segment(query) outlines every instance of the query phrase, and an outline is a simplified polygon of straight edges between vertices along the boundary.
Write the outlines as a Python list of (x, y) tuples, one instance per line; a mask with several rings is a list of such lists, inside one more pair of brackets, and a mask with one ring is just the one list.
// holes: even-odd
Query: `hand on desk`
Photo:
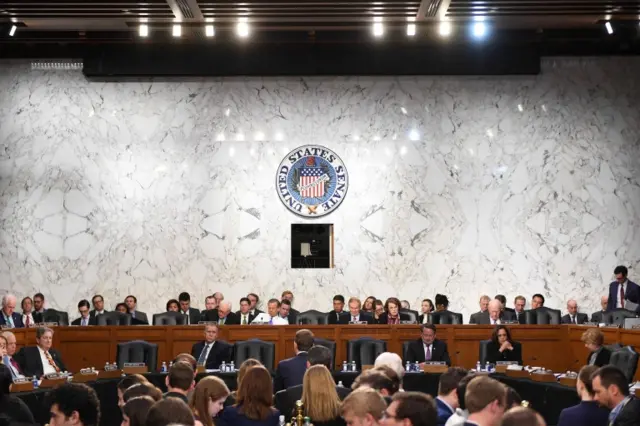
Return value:
[(499, 350), (501, 352), (505, 351), (506, 350), (513, 350), (513, 347), (509, 341), (505, 341), (501, 346)]

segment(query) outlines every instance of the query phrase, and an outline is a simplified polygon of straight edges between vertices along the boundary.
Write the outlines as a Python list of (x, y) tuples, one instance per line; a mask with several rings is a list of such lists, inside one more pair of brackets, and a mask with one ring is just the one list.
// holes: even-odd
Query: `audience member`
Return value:
[(208, 310), (212, 310), (217, 308), (217, 303), (215, 297), (212, 295), (205, 297), (205, 310), (201, 312), (201, 317), (204, 312)]
[(267, 369), (259, 365), (248, 370), (240, 385), (237, 395), (237, 403), (224, 409), (217, 422), (217, 426), (278, 426), (280, 412), (272, 407), (273, 400), (271, 376)]
[(294, 309), (293, 307), (294, 297), (293, 293), (289, 290), (286, 290), (282, 292), (281, 297), (281, 301), (288, 300), (290, 303), (290, 313), (294, 316), (298, 317), (297, 316), (300, 312)]
[(204, 340), (193, 345), (191, 351), (191, 355), (196, 358), (199, 365), (204, 365), (206, 369), (218, 369), (223, 361), (226, 362), (230, 361), (232, 349), (231, 345), (223, 341), (217, 341), (218, 329), (217, 325), (213, 324), (206, 324), (204, 327)]
[[(607, 310), (608, 311), (619, 308), (630, 308), (626, 304), (627, 300), (637, 305), (634, 311), (640, 315), (640, 287), (635, 283), (628, 280), (628, 269), (624, 266), (617, 266), (614, 270), (616, 281), (610, 283), (609, 290)], [(624, 298), (620, 296), (624, 294)]]
[(172, 397), (181, 399), (186, 403), (188, 403), (187, 394), (192, 390), (195, 384), (192, 366), (184, 362), (179, 362), (171, 366), (165, 381), (168, 391), (168, 392), (163, 395), (164, 398), (168, 398)]
[(576, 425), (587, 426), (608, 426), (608, 410), (598, 405), (594, 398), (594, 393), (592, 379), (593, 373), (598, 370), (598, 367), (591, 365), (586, 365), (579, 372), (576, 384), (576, 389), (581, 401), (578, 405), (562, 410), (559, 417), (558, 426), (572, 426)]
[(214, 294), (213, 295), (216, 301), (216, 303), (219, 307), (220, 303), (224, 300), (224, 295), (220, 292), (214, 292)]
[(343, 402), (341, 408), (341, 415), (347, 426), (379, 426), (384, 412), (387, 406), (383, 397), (377, 392), (372, 389), (364, 389), (364, 388), (353, 392), (346, 397)]
[(402, 384), (401, 380), (402, 378), (398, 375), (396, 371), (388, 365), (383, 364), (376, 367), (368, 371), (378, 371), (384, 373), (391, 381), (392, 385), (389, 389), (389, 396), (391, 396), (397, 392), (402, 390)]
[(608, 296), (601, 296), (600, 302), (601, 306), (601, 310), (593, 313), (591, 317), (590, 322), (594, 323), (599, 324), (603, 322), (603, 314), (606, 313), (607, 309), (608, 301)]
[(124, 302), (127, 308), (128, 313), (130, 314), (132, 318), (137, 320), (140, 322), (148, 324), (148, 319), (146, 313), (137, 310), (137, 298), (132, 295), (128, 295)]
[(438, 395), (436, 399), (437, 417), (437, 426), (444, 426), (449, 418), (454, 414), (456, 409), (460, 406), (458, 399), (457, 389), (460, 382), (467, 374), (467, 370), (459, 367), (450, 367), (446, 372), (441, 375), (439, 380)]
[(582, 324), (588, 321), (588, 314), (578, 313), (578, 306), (575, 300), (572, 299), (567, 302), (567, 308), (568, 314), (564, 315), (561, 320), (561, 324)]
[(382, 366), (387, 366), (392, 369), (401, 381), (405, 373), (405, 369), (403, 365), (402, 360), (398, 354), (391, 352), (384, 352), (378, 356), (374, 362), (374, 368), (378, 368)]
[(28, 295), (22, 299), (21, 303), (22, 313), (22, 321), (25, 327), (31, 327), (35, 326), (36, 322), (33, 316), (33, 300)]
[(365, 300), (362, 306), (362, 311), (367, 313), (373, 316), (373, 315), (375, 308), (375, 302), (376, 298), (372, 296), (368, 296)]
[(48, 404), (50, 407), (50, 426), (64, 426), (68, 425), (87, 426), (98, 426), (100, 423), (100, 404), (96, 392), (87, 385), (75, 383), (64, 383), (52, 389), (48, 394)]
[(167, 302), (166, 307), (166, 311), (169, 312), (179, 312), (179, 302), (175, 299), (171, 299)]
[(525, 323), (525, 317), (524, 312), (526, 304), (526, 297), (519, 295), (514, 298), (514, 313), (515, 317), (514, 318), (518, 323), (523, 324)]
[(67, 370), (58, 351), (51, 348), (53, 339), (53, 330), (46, 327), (38, 327), (35, 334), (37, 346), (33, 347), (23, 347), (16, 356), (16, 359), (21, 366), (26, 376), (35, 376), (39, 378), (45, 375), (59, 373)]
[[(351, 387), (353, 391), (364, 389), (373, 389), (380, 393), (381, 396), (385, 397), (390, 397), (399, 390), (399, 386), (384, 372), (380, 370), (372, 369), (360, 374), (354, 381)], [(393, 374), (397, 379), (397, 375), (394, 372)]]
[[(323, 365), (310, 366), (304, 375), (303, 384), (303, 391), (301, 400), (303, 404), (304, 414), (312, 419), (314, 425), (323, 426), (343, 425), (345, 424), (340, 415), (340, 407), (341, 401), (335, 389), (335, 383), (329, 370)], [(293, 416), (295, 412), (282, 414)]]
[(101, 315), (107, 312), (109, 312), (108, 311), (104, 309), (104, 299), (102, 295), (94, 295), (92, 299), (92, 304), (94, 309), (90, 312), (90, 316), (95, 320), (96, 315)]
[(126, 403), (132, 399), (142, 396), (147, 396), (151, 397), (154, 401), (158, 401), (162, 399), (163, 395), (161, 391), (156, 387), (152, 384), (148, 382), (142, 382), (133, 385), (126, 389), (123, 394), (123, 404)]
[(508, 312), (513, 313), (516, 311), (514, 309), (506, 307), (507, 300), (505, 295), (502, 294), (498, 294), (493, 298), (501, 302), (502, 307), (502, 311), (504, 312)]
[(124, 401), (123, 397), (126, 390), (132, 386), (141, 383), (148, 383), (148, 381), (143, 375), (139, 374), (134, 374), (126, 376), (119, 381), (117, 385), (118, 406), (121, 407), (124, 405)]
[(96, 325), (96, 321), (95, 317), (92, 318), (90, 314), (90, 305), (88, 300), (83, 299), (79, 302), (77, 306), (80, 317), (72, 321), (71, 325), (76, 326), (92, 326)]
[(523, 407), (516, 407), (507, 411), (500, 422), (500, 426), (547, 426), (542, 416), (532, 409)]
[(451, 365), (451, 362), (446, 343), (436, 338), (436, 326), (432, 324), (420, 324), (421, 334), (421, 338), (410, 343), (407, 350), (405, 362), (415, 363), (416, 362), (420, 363), (421, 365), (428, 361), (437, 361), (444, 362), (448, 365)]
[(344, 296), (340, 295), (335, 295), (333, 298), (333, 310), (328, 313), (328, 324), (340, 324), (340, 318), (344, 313), (344, 308), (345, 300)]
[(293, 345), (296, 356), (280, 361), (277, 366), (274, 379), (274, 393), (279, 391), (302, 383), (307, 367), (307, 362), (308, 350), (314, 345), (314, 335), (309, 329), (301, 329), (296, 332)]
[(491, 299), (488, 295), (483, 295), (480, 297), (479, 304), (480, 309), (477, 313), (471, 314), (469, 322), (471, 324), (480, 324), (480, 317), (483, 313), (487, 311), (489, 303)]
[(247, 296), (250, 302), (250, 311), (252, 315), (256, 316), (260, 313), (264, 312), (257, 308), (259, 308), (259, 304), (260, 300), (258, 295), (254, 293), (249, 293)]
[[(251, 368), (255, 366), (262, 366), (262, 363), (258, 360), (250, 358), (242, 362), (236, 376), (237, 389), (239, 389), (242, 381), (247, 371)], [(237, 390), (232, 392), (226, 400), (224, 406), (235, 405), (237, 398)]]
[(128, 401), (122, 408), (122, 413), (123, 421), (121, 426), (145, 426), (149, 411), (156, 401), (148, 396), (139, 396)]
[(287, 325), (289, 324), (288, 320), (283, 318), (279, 315), (280, 309), (281, 304), (279, 300), (275, 299), (270, 299), (267, 304), (267, 312), (270, 317), (270, 325)]
[(636, 426), (640, 424), (640, 399), (630, 394), (627, 379), (623, 372), (618, 368), (612, 365), (607, 365), (595, 371), (592, 375), (592, 383), (596, 401), (601, 405), (611, 410), (609, 417), (609, 424), (612, 426)]
[(214, 376), (209, 376), (201, 379), (196, 386), (190, 403), (190, 407), (194, 415), (196, 422), (196, 426), (214, 426), (213, 420), (224, 407), (224, 402), (231, 393), (222, 379)]
[(444, 426), (462, 426), (465, 422), (468, 417), (469, 413), (466, 408), (465, 401), (465, 396), (468, 383), (475, 377), (476, 377), (475, 373), (468, 373), (465, 377), (461, 379), (457, 387), (456, 391), (459, 407), (457, 408), (452, 416), (451, 415)]
[(257, 316), (252, 314), (250, 308), (250, 302), (248, 298), (244, 297), (240, 299), (240, 310), (236, 314), (239, 320), (240, 325), (247, 325), (251, 323), (255, 318)]
[(4, 336), (0, 335), (0, 363), (4, 363), (4, 357), (7, 356), (7, 350), (8, 342), (6, 338)]
[(16, 297), (12, 294), (5, 294), (2, 299), (2, 311), (0, 317), (0, 325), (4, 328), (20, 328), (24, 327), (22, 320), (22, 316), (15, 312), (16, 305), (17, 301)]
[(10, 387), (13, 381), (10, 370), (8, 366), (0, 364), (0, 415), (4, 417), (8, 420), (10, 425), (17, 424), (35, 424), (34, 418), (27, 405), (19, 398), (10, 394)]
[(348, 302), (348, 306), (349, 310), (348, 314), (340, 315), (339, 320), (339, 324), (348, 324), (351, 322), (364, 322), (368, 324), (374, 324), (374, 319), (372, 315), (361, 310), (361, 304), (360, 300), (356, 297), (351, 297)]
[(193, 355), (186, 353), (180, 353), (174, 358), (173, 363), (174, 364), (180, 362), (184, 362), (188, 364), (192, 367), (194, 373), (194, 377), (197, 373), (197, 361)]
[(490, 340), (487, 345), (487, 356), (486, 361), (493, 364), (497, 363), (499, 361), (515, 361), (521, 365), (522, 363), (522, 358), (521, 345), (518, 343), (513, 341), (509, 329), (503, 325), (499, 325), (495, 327)]
[(603, 346), (604, 342), (604, 335), (602, 331), (597, 328), (589, 328), (582, 334), (581, 339), (585, 346), (590, 352), (585, 363), (588, 365), (594, 365), (600, 367), (608, 364), (611, 356), (611, 351)]
[(195, 426), (195, 419), (189, 407), (182, 399), (176, 398), (166, 398), (154, 403), (154, 404), (148, 412), (145, 426), (167, 426), (171, 425), (190, 426)]
[(543, 295), (541, 294), (534, 294), (532, 298), (531, 307), (531, 309), (538, 309), (536, 308), (544, 307), (545, 299)]
[(431, 318), (430, 314), (433, 312), (433, 303), (430, 299), (426, 298), (428, 299), (423, 299), (421, 305), (421, 314), (418, 319), (418, 323), (423, 324), (429, 323), (431, 322)]
[(385, 426), (431, 426), (436, 425), (437, 419), (437, 412), (435, 404), (432, 397), (426, 394), (418, 392), (400, 392), (395, 394), (390, 405), (386, 408), (383, 421), (380, 423)]
[(471, 380), (467, 386), (465, 397), (465, 404), (468, 411), (469, 415), (464, 425), (491, 426), (495, 426), (499, 424), (500, 420), (504, 414), (506, 405), (506, 389), (503, 384), (493, 379), (486, 376), (478, 376)]
[(183, 292), (179, 294), (178, 300), (180, 307), (179, 312), (187, 316), (187, 324), (197, 324), (200, 319), (200, 310), (190, 307), (190, 296), (188, 292)]
[(39, 323), (43, 321), (43, 315), (46, 311), (45, 304), (45, 296), (39, 292), (34, 295), (33, 301), (34, 299), (34, 307), (33, 311), (35, 320)]
[(511, 387), (505, 385), (506, 389), (506, 398), (505, 409), (515, 408), (513, 407), (521, 406), (522, 402), (522, 399), (520, 395)]
[(128, 313), (127, 306), (125, 303), (121, 302), (116, 304), (115, 311), (121, 313), (126, 314)]
[(399, 312), (400, 306), (400, 302), (396, 297), (391, 297), (386, 300), (385, 305), (385, 312), (379, 316), (378, 321), (379, 324), (399, 324), (403, 321), (409, 321), (410, 319), (409, 315), (405, 313)]

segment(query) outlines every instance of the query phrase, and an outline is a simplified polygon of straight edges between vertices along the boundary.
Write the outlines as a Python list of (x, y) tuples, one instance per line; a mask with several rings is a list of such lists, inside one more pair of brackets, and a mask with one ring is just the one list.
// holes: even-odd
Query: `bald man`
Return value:
[(496, 299), (492, 299), (489, 303), (487, 311), (480, 314), (476, 319), (476, 324), (487, 325), (495, 325), (503, 323), (505, 321), (515, 321), (515, 314), (507, 311), (503, 311), (503, 307), (502, 302)]
[(603, 322), (602, 319), (603, 314), (606, 313), (607, 309), (608, 301), (608, 296), (601, 296), (600, 302), (601, 304), (601, 310), (593, 313), (591, 317), (591, 322), (596, 323), (598, 324)]
[(231, 311), (231, 303), (226, 301), (221, 301), (216, 309), (206, 311), (202, 320), (207, 321), (217, 322), (219, 326), (226, 325), (240, 325), (240, 320), (239, 316)]
[(572, 299), (567, 302), (567, 308), (568, 314), (563, 316), (561, 320), (561, 324), (582, 324), (588, 321), (588, 317), (587, 314), (579, 313), (578, 308), (577, 302)]
[(17, 298), (12, 294), (7, 294), (2, 297), (2, 306), (0, 314), (0, 325), (4, 328), (23, 328), (24, 326), (21, 315), (15, 312), (17, 302)]

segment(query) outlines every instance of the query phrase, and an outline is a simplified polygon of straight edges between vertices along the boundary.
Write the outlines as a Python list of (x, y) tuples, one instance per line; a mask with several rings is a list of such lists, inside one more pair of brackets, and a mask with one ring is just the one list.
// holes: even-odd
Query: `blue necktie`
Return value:
[(14, 324), (13, 321), (12, 316), (7, 316), (6, 319), (6, 321), (8, 325), (10, 328), (14, 328)]

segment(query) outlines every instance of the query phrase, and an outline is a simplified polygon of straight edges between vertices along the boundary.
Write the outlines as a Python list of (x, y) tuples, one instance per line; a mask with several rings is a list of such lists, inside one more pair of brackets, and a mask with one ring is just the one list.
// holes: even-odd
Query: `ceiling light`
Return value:
[(176, 25), (178, 24), (174, 25), (173, 24), (172, 35), (175, 37), (180, 37), (181, 35), (181, 25)]
[(148, 25), (145, 24), (141, 24), (139, 28), (139, 36), (142, 37), (147, 37), (148, 35)]
[(452, 27), (450, 22), (441, 22), (439, 26), (439, 34), (442, 36), (448, 36), (450, 35), (452, 31)]
[(415, 36), (416, 32), (416, 24), (408, 24), (407, 27), (407, 35), (410, 36)]
[(15, 33), (17, 29), (17, 26), (13, 25), (10, 30), (9, 35), (10, 36), (14, 36)]
[(606, 22), (605, 25), (605, 27), (609, 35), (610, 33), (610, 35), (614, 33), (612, 26), (610, 22)]
[(384, 32), (384, 27), (382, 23), (382, 18), (380, 17), (374, 17), (373, 32), (374, 37), (379, 37), (383, 36)]
[(477, 38), (481, 38), (485, 36), (487, 31), (487, 30), (486, 26), (484, 22), (475, 22), (473, 26), (473, 35)]
[(205, 28), (205, 33), (207, 37), (213, 37), (215, 34), (214, 26), (212, 25), (206, 25)]
[(248, 37), (249, 33), (249, 26), (246, 20), (246, 18), (245, 17), (243, 21), (238, 22), (236, 31), (239, 37)]

